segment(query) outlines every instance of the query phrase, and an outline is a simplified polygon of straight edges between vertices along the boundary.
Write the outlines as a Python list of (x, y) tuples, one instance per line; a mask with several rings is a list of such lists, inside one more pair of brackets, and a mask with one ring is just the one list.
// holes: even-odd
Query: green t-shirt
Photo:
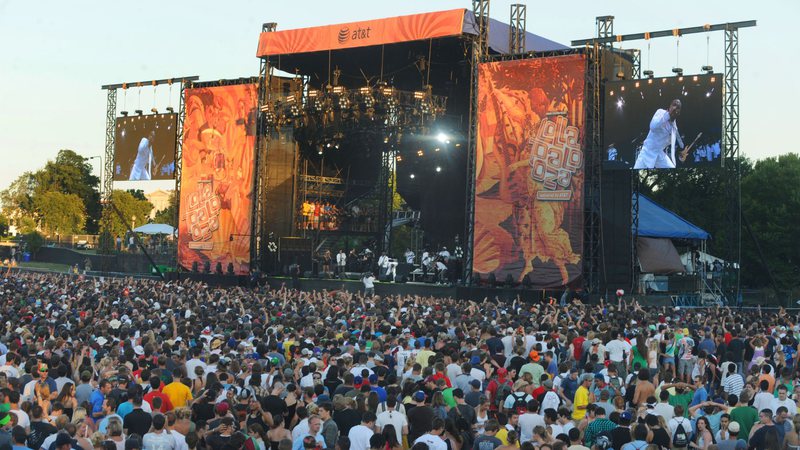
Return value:
[(734, 408), (730, 412), (730, 421), (736, 421), (740, 426), (740, 431), (739, 436), (749, 436), (751, 428), (759, 419), (758, 413), (754, 407), (748, 406), (739, 406)]
[(684, 407), (684, 411), (683, 417), (689, 417), (689, 405), (693, 398), (693, 391), (689, 390), (681, 394), (670, 395), (668, 402), (672, 407), (680, 405)]
[(456, 401), (454, 400), (453, 393), (453, 388), (447, 388), (442, 391), (443, 398), (447, 406), (451, 408), (456, 407)]

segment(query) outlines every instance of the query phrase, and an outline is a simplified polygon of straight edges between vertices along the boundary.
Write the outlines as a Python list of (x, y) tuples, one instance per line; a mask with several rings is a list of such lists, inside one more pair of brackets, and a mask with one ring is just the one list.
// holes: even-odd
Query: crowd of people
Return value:
[(800, 318), (782, 309), (775, 311), (646, 307), (625, 297), (589, 305), (575, 299), (565, 305), (495, 300), (472, 301), (414, 296), (378, 296), (340, 291), (304, 292), (285, 288), (217, 288), (194, 281), (168, 282), (127, 278), (102, 278), (14, 271), (0, 281), (0, 301), (3, 326), (0, 347), (0, 449), (202, 449), (295, 450), (312, 449), (359, 450), (522, 450), (798, 449), (800, 385), (796, 369)]

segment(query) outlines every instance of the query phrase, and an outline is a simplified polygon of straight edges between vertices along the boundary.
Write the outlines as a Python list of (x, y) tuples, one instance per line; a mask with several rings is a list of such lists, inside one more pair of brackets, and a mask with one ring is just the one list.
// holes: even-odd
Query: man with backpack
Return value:
[(587, 447), (592, 448), (597, 443), (598, 437), (603, 436), (610, 447), (611, 441), (611, 437), (610, 432), (618, 426), (613, 422), (606, 418), (605, 410), (592, 404), (590, 404), (587, 409), (588, 424), (584, 431), (584, 443)]
[(646, 425), (642, 424), (637, 424), (633, 430), (633, 438), (634, 440), (627, 443), (622, 446), (620, 450), (644, 450), (648, 446), (647, 437), (648, 433), (648, 429)]
[(525, 413), (527, 410), (527, 406), (528, 402), (534, 399), (530, 392), (532, 389), (532, 385), (523, 380), (517, 380), (513, 386), (513, 392), (507, 396), (503, 404), (503, 409), (508, 413), (513, 411), (520, 415)]
[(690, 440), (690, 436), (693, 428), (690, 420), (684, 417), (684, 408), (682, 405), (674, 406), (674, 417), (668, 423), (671, 432), (672, 446), (673, 450), (678, 449), (684, 449), (688, 447)]

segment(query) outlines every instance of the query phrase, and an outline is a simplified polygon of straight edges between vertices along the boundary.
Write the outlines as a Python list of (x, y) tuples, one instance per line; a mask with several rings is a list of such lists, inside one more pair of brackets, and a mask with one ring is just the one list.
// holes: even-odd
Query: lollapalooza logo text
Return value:
[(189, 199), (188, 211), (184, 219), (188, 221), (191, 240), (188, 245), (189, 249), (202, 250), (209, 250), (213, 249), (213, 242), (208, 242), (212, 239), (212, 234), (219, 229), (219, 217), (221, 209), (221, 203), (219, 195), (213, 192), (213, 184), (209, 181), (200, 181), (198, 184), (198, 189), (190, 194)]
[(573, 175), (583, 167), (583, 154), (580, 141), (580, 132), (577, 127), (568, 125), (565, 117), (557, 116), (554, 122), (547, 117), (540, 122), (535, 134), (529, 140), (531, 151), (529, 163), (531, 170), (530, 175), (534, 181), (542, 183), (544, 190), (537, 191), (537, 199), (547, 201), (570, 201), (574, 192), (570, 189)]

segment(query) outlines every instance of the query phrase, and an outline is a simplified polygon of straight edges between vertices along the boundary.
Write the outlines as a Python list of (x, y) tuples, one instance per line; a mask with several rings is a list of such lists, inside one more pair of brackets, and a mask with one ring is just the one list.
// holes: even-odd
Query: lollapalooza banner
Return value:
[(518, 283), (527, 276), (535, 288), (563, 287), (581, 276), (583, 240), (584, 130), (584, 101), (586, 61), (583, 54), (553, 57), (486, 63), (479, 65), (479, 115), (477, 148), (473, 270), (484, 278), (493, 273), (498, 281), (503, 281), (510, 275)]
[(189, 270), (195, 262), (201, 272), (208, 261), (211, 271), (216, 271), (219, 263), (223, 272), (227, 272), (231, 263), (235, 274), (249, 273), (254, 170), (255, 124), (257, 101), (257, 84), (233, 85), (189, 89), (185, 91), (186, 115), (183, 132), (178, 259), (180, 265)]

